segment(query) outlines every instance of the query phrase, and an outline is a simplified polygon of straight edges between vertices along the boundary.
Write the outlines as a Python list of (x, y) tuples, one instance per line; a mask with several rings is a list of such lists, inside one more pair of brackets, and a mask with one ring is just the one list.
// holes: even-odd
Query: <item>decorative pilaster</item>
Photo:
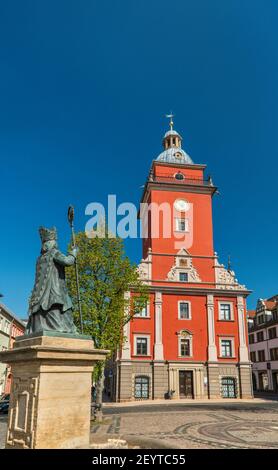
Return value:
[(162, 337), (162, 293), (160, 292), (156, 292), (155, 295), (155, 335), (154, 356), (154, 360), (164, 360), (163, 348)]
[(248, 351), (246, 340), (245, 320), (244, 313), (244, 300), (242, 296), (238, 296), (237, 299), (238, 322), (239, 334), (239, 352), (240, 362), (249, 362)]
[[(124, 330), (123, 332), (125, 340), (122, 346), (122, 359), (126, 360), (130, 360), (131, 359), (131, 355), (130, 336), (130, 322), (127, 322), (124, 326)], [(130, 297), (130, 292), (125, 292), (124, 297), (126, 301), (129, 301)], [(125, 307), (125, 316), (128, 316), (130, 307), (131, 306), (127, 305)]]
[(207, 295), (207, 310), (208, 332), (208, 361), (212, 361), (213, 362), (217, 361), (217, 350), (215, 342), (215, 336), (214, 315), (214, 299), (213, 295)]

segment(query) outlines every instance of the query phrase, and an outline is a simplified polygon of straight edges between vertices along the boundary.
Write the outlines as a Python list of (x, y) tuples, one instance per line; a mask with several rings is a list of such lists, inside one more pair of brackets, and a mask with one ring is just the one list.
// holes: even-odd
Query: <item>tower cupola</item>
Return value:
[(170, 130), (166, 132), (163, 138), (163, 143), (164, 151), (158, 156), (156, 160), (170, 163), (193, 164), (193, 162), (189, 155), (181, 148), (182, 142), (182, 138), (178, 132), (173, 129), (173, 114), (166, 116), (170, 118)]

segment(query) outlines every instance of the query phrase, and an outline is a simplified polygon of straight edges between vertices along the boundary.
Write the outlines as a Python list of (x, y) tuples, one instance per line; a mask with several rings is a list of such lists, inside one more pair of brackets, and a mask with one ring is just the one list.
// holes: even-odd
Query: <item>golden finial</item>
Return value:
[(170, 127), (171, 132), (173, 130), (174, 122), (173, 124), (173, 119), (174, 115), (173, 114), (171, 110), (171, 113), (165, 116), (170, 119), (169, 125)]

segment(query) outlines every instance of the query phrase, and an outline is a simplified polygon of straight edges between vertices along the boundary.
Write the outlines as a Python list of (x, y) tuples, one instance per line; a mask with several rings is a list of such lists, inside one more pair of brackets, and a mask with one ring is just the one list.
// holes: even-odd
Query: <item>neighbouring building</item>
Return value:
[(175, 399), (186, 398), (252, 398), (251, 365), (248, 352), (248, 337), (246, 317), (246, 298), (250, 292), (238, 282), (233, 271), (219, 263), (213, 244), (212, 198), (217, 190), (210, 177), (204, 178), (205, 164), (194, 164), (181, 145), (182, 138), (173, 128), (172, 120), (163, 140), (163, 151), (153, 162), (143, 192), (141, 203), (164, 206), (170, 207), (173, 213), (166, 228), (163, 215), (154, 207), (145, 213), (140, 205), (139, 217), (149, 224), (147, 235), (143, 240), (143, 258), (138, 268), (141, 278), (149, 285), (150, 295), (148, 306), (125, 326), (125, 343), (107, 374), (107, 387), (112, 398), (117, 401), (166, 398), (171, 396)]
[(249, 340), (250, 358), (252, 362), (252, 370), (253, 386), (254, 390), (263, 391), (270, 391), (278, 393), (278, 305), (278, 294), (268, 299), (259, 299), (255, 310), (248, 311), (248, 320)]
[[(4, 304), (0, 303), (0, 351), (11, 348), (16, 337), (23, 334), (25, 329), (25, 323), (21, 320), (16, 317)], [(0, 362), (0, 396), (4, 393), (9, 393), (11, 386), (11, 378), (12, 380), (10, 369), (6, 364)]]

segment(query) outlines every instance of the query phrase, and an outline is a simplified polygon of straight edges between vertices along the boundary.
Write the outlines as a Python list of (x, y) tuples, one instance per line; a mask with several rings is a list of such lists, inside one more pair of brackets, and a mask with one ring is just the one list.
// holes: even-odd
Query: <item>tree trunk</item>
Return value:
[(102, 422), (103, 418), (103, 413), (102, 409), (103, 405), (103, 399), (102, 401), (103, 396), (104, 380), (105, 376), (104, 375), (104, 366), (101, 370), (101, 374), (99, 379), (96, 385), (96, 408), (95, 417), (98, 421)]

